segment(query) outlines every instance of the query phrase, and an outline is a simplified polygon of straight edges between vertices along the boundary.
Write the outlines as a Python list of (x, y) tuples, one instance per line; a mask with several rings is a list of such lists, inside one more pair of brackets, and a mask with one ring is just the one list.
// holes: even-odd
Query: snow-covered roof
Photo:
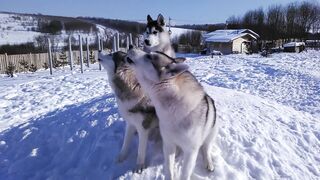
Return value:
[(241, 37), (248, 36), (253, 37), (251, 38), (256, 39), (256, 37), (248, 33), (243, 33), (239, 34), (218, 34), (210, 37), (204, 40), (207, 42), (230, 42), (236, 39)]
[(287, 43), (282, 46), (285, 47), (292, 47), (301, 46), (305, 46), (305, 43), (303, 42), (289, 42), (291, 43)]
[(259, 38), (260, 36), (256, 33), (253, 31), (249, 29), (228, 29), (224, 30), (218, 30), (208, 33), (204, 35), (203, 36), (206, 42), (229, 42), (240, 37), (242, 37), (248, 35), (255, 39)]

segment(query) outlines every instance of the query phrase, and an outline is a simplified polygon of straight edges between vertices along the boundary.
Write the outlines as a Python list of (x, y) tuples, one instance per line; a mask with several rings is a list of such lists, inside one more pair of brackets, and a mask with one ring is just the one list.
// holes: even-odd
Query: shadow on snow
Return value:
[[(120, 164), (114, 162), (120, 150), (123, 138), (125, 125), (125, 121), (120, 121), (114, 97), (109, 94), (84, 103), (71, 105), (49, 113), (19, 126), (0, 133), (0, 179), (113, 179), (133, 169), (135, 164), (136, 151), (130, 154), (127, 160)], [(131, 150), (137, 149), (137, 142), (131, 146)]]

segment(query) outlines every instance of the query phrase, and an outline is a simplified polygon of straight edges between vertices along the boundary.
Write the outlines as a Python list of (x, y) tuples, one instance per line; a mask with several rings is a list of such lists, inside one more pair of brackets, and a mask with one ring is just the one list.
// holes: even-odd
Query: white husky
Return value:
[(176, 58), (172, 58), (161, 52), (149, 53), (133, 48), (128, 53), (127, 61), (134, 68), (138, 80), (142, 87), (149, 96), (156, 109), (157, 116), (159, 117), (159, 125), (163, 143), (163, 148), (165, 163), (165, 174), (167, 179), (174, 179), (174, 164), (176, 148), (179, 147), (183, 152), (183, 162), (181, 180), (189, 180), (194, 168), (199, 150), (202, 151), (206, 166), (208, 170), (214, 171), (213, 160), (211, 155), (212, 143), (217, 132), (216, 113), (216, 109), (213, 101), (205, 92), (202, 86), (188, 70), (188, 66), (183, 63), (175, 63), (181, 60)]
[(147, 23), (146, 28), (144, 34), (144, 51), (148, 52), (152, 52), (159, 51), (164, 53), (171, 57), (175, 57), (175, 53), (174, 50), (171, 45), (170, 36), (168, 32), (167, 30), (166, 32), (164, 18), (161, 14), (159, 14), (157, 20), (153, 20), (149, 14), (147, 17)]
[(108, 72), (108, 79), (111, 87), (114, 91), (119, 110), (119, 112), (126, 122), (126, 129), (123, 144), (118, 159), (119, 162), (123, 161), (126, 157), (128, 153), (130, 143), (133, 135), (137, 130), (139, 140), (136, 172), (140, 173), (145, 167), (145, 160), (147, 144), (149, 134), (154, 128), (158, 126), (158, 121), (157, 117), (155, 113), (155, 108), (151, 104), (150, 100), (145, 94), (142, 90), (141, 87), (136, 78), (134, 71), (130, 68), (125, 59), (126, 53), (120, 51), (115, 53), (107, 55), (103, 53), (99, 53), (99, 61)]

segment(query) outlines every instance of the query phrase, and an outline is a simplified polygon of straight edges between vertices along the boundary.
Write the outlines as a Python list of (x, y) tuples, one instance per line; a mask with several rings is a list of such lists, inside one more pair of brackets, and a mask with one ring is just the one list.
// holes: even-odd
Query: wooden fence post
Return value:
[(8, 56), (6, 52), (5, 54), (5, 66), (6, 70), (8, 66)]
[(49, 49), (48, 47), (49, 51), (48, 55), (49, 57), (49, 63), (50, 73), (52, 76), (52, 51), (51, 47), (52, 49), (51, 45), (52, 47), (51, 42), (49, 37), (48, 39), (48, 43)]
[(129, 36), (129, 42), (130, 40), (129, 44), (132, 45), (133, 45), (132, 33), (130, 33)]
[[(98, 53), (103, 50), (101, 48), (101, 43), (99, 35), (98, 38)], [(102, 68), (100, 62), (99, 65), (99, 69), (101, 72)], [(96, 59), (98, 58), (97, 56)], [(97, 53), (97, 55), (98, 55), (98, 54)]]
[(100, 37), (98, 35), (98, 51), (101, 51), (102, 50), (101, 47)]
[(79, 39), (80, 53), (80, 63), (81, 73), (83, 73), (83, 52), (82, 43), (82, 39), (81, 35), (79, 35)]
[(102, 52), (104, 50), (104, 46), (103, 41), (104, 43), (103, 38), (100, 39), (101, 48)]
[(126, 49), (129, 50), (130, 40), (129, 41), (129, 36), (127, 36), (126, 39)]
[(139, 38), (135, 38), (135, 46), (138, 47), (139, 47)]
[(69, 43), (68, 41), (69, 45), (69, 61), (70, 68), (71, 72), (73, 69), (73, 56), (72, 49), (71, 36), (69, 36), (69, 41), (68, 39)]
[(116, 47), (117, 51), (119, 51), (120, 45), (119, 44), (120, 40), (119, 33), (116, 33)]
[(91, 66), (89, 65), (90, 63), (90, 53), (89, 46), (88, 37), (86, 37), (86, 43), (87, 57), (87, 67)]

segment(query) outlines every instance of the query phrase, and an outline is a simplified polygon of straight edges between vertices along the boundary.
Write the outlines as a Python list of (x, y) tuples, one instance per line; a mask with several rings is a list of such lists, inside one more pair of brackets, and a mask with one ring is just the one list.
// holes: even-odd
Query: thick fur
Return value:
[(159, 13), (157, 20), (153, 20), (149, 14), (147, 17), (147, 23), (144, 35), (144, 51), (149, 52), (147, 53), (152, 52), (159, 51), (164, 53), (171, 57), (175, 57), (175, 53), (174, 50), (171, 45), (170, 37), (169, 32), (165, 30), (165, 26), (164, 17), (160, 14)]
[(132, 137), (137, 130), (138, 133), (139, 141), (137, 163), (137, 172), (141, 172), (145, 165), (145, 160), (147, 144), (149, 134), (154, 128), (158, 126), (158, 121), (157, 117), (155, 113), (155, 108), (151, 104), (150, 99), (146, 96), (136, 78), (135, 73), (131, 67), (129, 67), (125, 60), (126, 53), (122, 52), (117, 52), (110, 55), (99, 53), (99, 61), (102, 66), (107, 70), (109, 82), (115, 94), (116, 99), (121, 116), (126, 120), (126, 129), (125, 133), (124, 140), (118, 159), (119, 162), (123, 161), (126, 157), (128, 153), (129, 147)]
[(166, 179), (174, 179), (174, 165), (176, 149), (178, 146), (183, 152), (184, 158), (180, 180), (189, 180), (194, 169), (199, 150), (201, 151), (204, 158), (205, 164), (208, 170), (214, 171), (213, 160), (211, 154), (212, 143), (216, 134), (218, 126), (216, 120), (216, 110), (214, 102), (206, 93), (201, 85), (196, 79), (188, 70), (188, 66), (183, 63), (176, 63), (177, 59), (172, 58), (162, 53), (157, 52), (153, 53), (146, 53), (137, 49), (133, 49), (128, 52), (128, 61), (135, 70), (138, 80), (142, 87), (149, 96), (156, 109), (156, 112), (159, 118), (159, 125), (163, 143), (163, 149), (165, 162), (164, 167)]

